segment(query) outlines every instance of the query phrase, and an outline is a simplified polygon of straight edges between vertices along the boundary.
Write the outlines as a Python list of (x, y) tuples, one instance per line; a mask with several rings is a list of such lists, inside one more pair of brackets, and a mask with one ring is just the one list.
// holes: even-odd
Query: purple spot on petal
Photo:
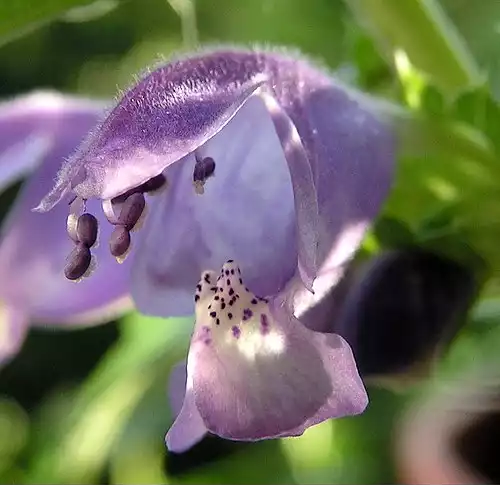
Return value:
[(239, 338), (241, 334), (241, 330), (237, 326), (233, 326), (232, 329), (232, 333), (235, 338)]
[(269, 321), (267, 315), (263, 314), (261, 314), (260, 317), (261, 329), (261, 333), (264, 335), (270, 332), (270, 326)]

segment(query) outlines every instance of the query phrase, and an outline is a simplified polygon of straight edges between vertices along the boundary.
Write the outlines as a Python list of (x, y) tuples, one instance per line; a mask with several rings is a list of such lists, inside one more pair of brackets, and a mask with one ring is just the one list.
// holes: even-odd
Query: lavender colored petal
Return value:
[(14, 307), (13, 306), (0, 306), (0, 366), (6, 364), (19, 350), (24, 340), (28, 327), (29, 322), (26, 314)]
[(207, 430), (195, 406), (191, 390), (186, 391), (187, 377), (186, 362), (182, 361), (175, 366), (171, 373), (169, 384), (169, 395), (172, 411), (176, 417), (175, 423), (166, 435), (166, 443), (169, 450), (177, 453), (181, 453), (189, 449), (206, 436)]
[(229, 257), (238, 260), (248, 285), (259, 295), (279, 293), (293, 275), (297, 264), (296, 228), (292, 186), (290, 176), (280, 143), (267, 110), (259, 97), (252, 97), (238, 112), (225, 128), (200, 149), (201, 155), (214, 157), (216, 165), (214, 176), (208, 179), (202, 196), (195, 195), (192, 183), (192, 175), (195, 161), (192, 155), (166, 170), (171, 189), (153, 202), (148, 222), (148, 230), (141, 234), (142, 238), (136, 249), (133, 270), (132, 290), (135, 303), (142, 312), (165, 316), (193, 314), (193, 291), (203, 269), (220, 267)]
[(372, 221), (376, 216), (392, 185), (396, 145), (389, 126), (372, 111), (368, 101), (349, 91), (325, 88), (310, 93), (304, 100), (304, 111), (300, 113), (291, 113), (313, 164), (318, 201), (320, 226), (319, 233), (318, 258), (320, 269), (313, 287), (315, 295), (302, 291), (297, 296), (296, 303), (300, 313), (323, 298), (329, 290), (341, 280), (346, 266), (356, 251)]
[[(51, 145), (50, 129), (44, 123), (53, 116), (53, 112), (58, 109), (62, 101), (59, 95), (51, 92), (38, 91), (0, 103), (0, 190), (31, 173), (41, 162), (46, 155)], [(68, 99), (63, 101), (67, 106), (72, 105), (76, 108), (79, 104), (78, 100)]]
[[(237, 440), (257, 440), (282, 436), (293, 436), (302, 434), (308, 427), (328, 419), (361, 413), (367, 405), (367, 395), (358, 374), (353, 356), (349, 346), (341, 337), (333, 334), (321, 334), (310, 331), (288, 313), (280, 303), (274, 302), (271, 307), (271, 318), (265, 332), (261, 332), (249, 322), (240, 325), (241, 333), (231, 336), (230, 328), (212, 326), (211, 339), (207, 341), (206, 326), (210, 323), (202, 319), (197, 321), (188, 357), (187, 412), (193, 409), (192, 398), (206, 427), (210, 432), (225, 438)], [(168, 433), (181, 436), (187, 420), (178, 419)]]
[(168, 386), (168, 396), (173, 415), (176, 416), (180, 413), (185, 395), (187, 376), (186, 361), (181, 361), (174, 366), (171, 371)]
[[(111, 257), (105, 244), (92, 249), (100, 264), (99, 272), (91, 279), (86, 279), (77, 284), (66, 280), (63, 274), (65, 259), (74, 245), (67, 233), (65, 222), (68, 212), (68, 205), (62, 204), (49, 213), (43, 214), (32, 213), (31, 209), (52, 184), (62, 160), (71, 154), (86, 134), (95, 124), (103, 109), (102, 105), (94, 102), (52, 95), (51, 102), (43, 117), (36, 112), (34, 127), (50, 141), (50, 147), (40, 165), (23, 187), (2, 228), (0, 247), (0, 299), (26, 311), (35, 322), (54, 323), (92, 323), (106, 319), (121, 309), (128, 291), (128, 274), (127, 263), (120, 265)], [(112, 227), (100, 216), (101, 238), (108, 239)], [(100, 215), (98, 201), (89, 201), (88, 208), (96, 214)]]

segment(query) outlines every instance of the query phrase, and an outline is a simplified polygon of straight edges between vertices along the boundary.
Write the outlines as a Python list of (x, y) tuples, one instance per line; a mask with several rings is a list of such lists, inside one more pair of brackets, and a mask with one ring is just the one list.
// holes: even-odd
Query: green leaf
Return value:
[(412, 64), (419, 70), (430, 76), (437, 85), (451, 93), (470, 85), (476, 85), (481, 79), (476, 65), (460, 35), (441, 8), (436, 0), (346, 0), (347, 5), (353, 10), (360, 22), (370, 30), (384, 52), (392, 61), (395, 51), (405, 52)]
[[(162, 379), (166, 389), (170, 368), (185, 356), (190, 333), (192, 329), (192, 319), (178, 318), (167, 319), (146, 317), (134, 313), (125, 319), (123, 337), (106, 355), (86, 382), (69, 399), (66, 393), (58, 393), (64, 400), (57, 406), (50, 402), (49, 407), (59, 421), (42, 414), (38, 423), (39, 433), (37, 437), (38, 446), (29, 468), (30, 472), (28, 483), (98, 483), (98, 477), (117, 439), (133, 412), (156, 380)], [(158, 439), (162, 441), (163, 430), (159, 429)], [(165, 394), (165, 409), (168, 414), (167, 398)]]
[(92, 0), (2, 0), (0, 3), (0, 44), (22, 34), (28, 30), (59, 17), (71, 9), (76, 7), (91, 6), (95, 5), (99, 8), (100, 1)]

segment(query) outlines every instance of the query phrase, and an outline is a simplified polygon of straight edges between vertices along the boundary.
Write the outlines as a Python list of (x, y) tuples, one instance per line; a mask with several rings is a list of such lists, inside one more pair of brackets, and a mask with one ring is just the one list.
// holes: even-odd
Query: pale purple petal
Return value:
[(42, 161), (46, 155), (52, 143), (50, 128), (47, 124), (56, 112), (64, 105), (64, 109), (81, 109), (83, 102), (75, 98), (62, 98), (56, 93), (48, 91), (37, 91), (32, 93), (9, 100), (0, 103), (0, 190), (32, 172)]
[(174, 417), (180, 413), (184, 399), (186, 387), (187, 375), (186, 365), (187, 365), (186, 361), (181, 361), (174, 366), (171, 371), (168, 386), (168, 396), (171, 407), (172, 413)]
[(27, 331), (29, 322), (27, 315), (23, 312), (11, 306), (0, 305), (0, 366), (1, 366), (8, 362), (19, 350), (23, 342)]
[(166, 171), (171, 188), (155, 200), (147, 223), (148, 228), (137, 248), (133, 269), (133, 293), (136, 304), (142, 312), (165, 316), (193, 314), (193, 290), (203, 270), (210, 268), (219, 268), (230, 256), (239, 262), (248, 284), (256, 292), (263, 295), (278, 293), (293, 275), (297, 264), (297, 252), (292, 185), (285, 158), (268, 113), (260, 98), (254, 96), (241, 108), (228, 125), (200, 150), (201, 156), (211, 156), (216, 162), (215, 174), (206, 182), (203, 196), (194, 195), (192, 175), (195, 162), (193, 154)]
[(169, 383), (169, 395), (172, 411), (176, 418), (175, 423), (166, 435), (166, 443), (170, 451), (181, 453), (192, 447), (206, 435), (207, 430), (195, 406), (192, 394), (191, 389), (186, 391), (187, 377), (186, 362), (184, 361), (177, 364), (172, 370)]
[[(78, 284), (65, 280), (63, 272), (66, 257), (73, 247), (73, 243), (67, 234), (65, 221), (69, 210), (67, 205), (62, 204), (49, 213), (41, 214), (33, 213), (31, 209), (51, 186), (63, 159), (72, 153), (103, 112), (103, 105), (53, 94), (43, 115), (34, 108), (35, 131), (51, 143), (41, 164), (24, 185), (3, 226), (0, 247), (0, 299), (26, 311), (35, 322), (62, 323), (72, 321), (76, 323), (88, 323), (106, 319), (120, 309), (128, 290), (128, 268), (118, 265), (108, 252), (106, 244), (94, 250), (100, 269), (92, 279), (85, 279)], [(112, 228), (101, 218), (101, 237), (108, 238)], [(88, 207), (95, 210), (100, 204), (96, 201), (89, 201)], [(26, 115), (25, 120), (33, 121)]]
[(291, 115), (313, 162), (318, 199), (320, 227), (319, 232), (318, 258), (320, 269), (313, 286), (315, 295), (302, 291), (297, 295), (296, 306), (299, 313), (313, 305), (341, 280), (345, 267), (356, 251), (371, 223), (378, 213), (392, 183), (395, 154), (395, 142), (388, 126), (370, 110), (370, 105), (353, 92), (330, 89), (312, 91), (305, 104), (305, 112)]
[[(203, 275), (197, 297), (196, 325), (188, 355), (186, 413), (193, 414), (193, 402), (208, 430), (222, 437), (239, 440), (253, 440), (302, 434), (307, 427), (331, 418), (361, 413), (367, 405), (367, 395), (358, 374), (350, 347), (339, 335), (315, 333), (309, 330), (290, 314), (283, 301), (276, 300), (268, 304), (265, 300), (259, 300), (238, 282), (239, 270), (232, 262), (223, 265), (222, 279), (216, 283), (223, 289), (216, 292), (211, 291), (216, 275), (208, 272)], [(170, 432), (181, 436), (187, 419), (177, 419)], [(233, 305), (227, 306), (232, 288), (240, 297)], [(221, 303), (223, 297), (226, 303)]]

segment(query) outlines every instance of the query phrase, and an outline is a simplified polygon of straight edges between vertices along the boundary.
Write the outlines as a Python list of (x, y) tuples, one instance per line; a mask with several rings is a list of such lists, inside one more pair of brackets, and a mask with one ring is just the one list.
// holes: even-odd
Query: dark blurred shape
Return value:
[(207, 465), (225, 459), (234, 454), (252, 446), (252, 443), (247, 443), (225, 440), (215, 436), (207, 435), (204, 439), (185, 452), (180, 454), (167, 452), (165, 456), (165, 469), (168, 475), (172, 477), (181, 476), (187, 473), (206, 466)]
[(49, 394), (57, 387), (81, 383), (89, 374), (107, 350), (117, 339), (119, 334), (117, 323), (110, 323), (105, 325), (72, 330), (44, 329), (31, 329), (21, 351), (16, 358), (0, 371), (0, 394), (12, 396), (28, 411), (36, 408), (45, 395)]
[(4, 190), (0, 192), (0, 228), (8, 213), (9, 209), (19, 193), (23, 183), (23, 180), (13, 184)]
[(333, 324), (333, 330), (341, 334), (352, 345), (362, 377), (377, 376), (404, 372), (433, 356), (449, 343), (463, 324), (465, 316), (474, 299), (477, 289), (474, 273), (466, 267), (442, 256), (418, 249), (407, 249), (383, 253), (369, 264), (357, 280), (353, 281), (341, 314)]
[(475, 469), (491, 483), (500, 483), (500, 462), (499, 458), (500, 448), (500, 394), (498, 397), (498, 409), (494, 410), (481, 416), (461, 433), (457, 436), (456, 445), (457, 451), (464, 461)]
[(441, 382), (430, 387), (426, 396), (413, 404), (403, 416), (397, 429), (395, 447), (396, 461), (400, 483), (419, 484), (469, 484), (500, 483), (500, 462), (498, 458), (500, 446), (500, 382), (497, 364), (493, 362), (493, 366), (474, 370), (474, 374), (465, 377), (459, 376), (452, 380), (447, 376)]

